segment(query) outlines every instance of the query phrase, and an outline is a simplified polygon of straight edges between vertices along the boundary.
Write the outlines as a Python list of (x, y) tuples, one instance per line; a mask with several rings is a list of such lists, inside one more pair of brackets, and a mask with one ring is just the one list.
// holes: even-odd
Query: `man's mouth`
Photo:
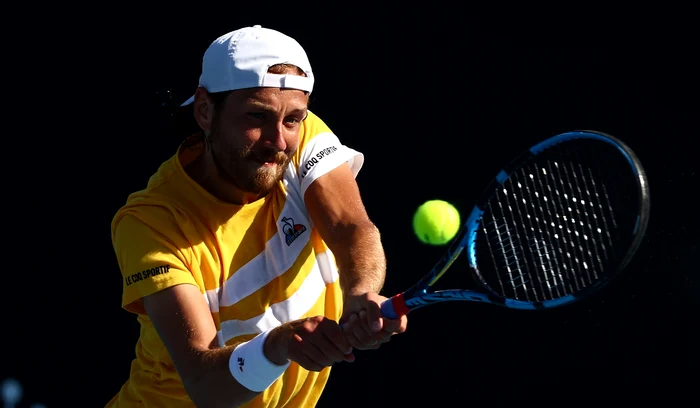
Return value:
[(275, 157), (271, 157), (265, 158), (256, 157), (255, 160), (257, 162), (261, 165), (266, 166), (272, 166), (277, 164), (277, 160)]

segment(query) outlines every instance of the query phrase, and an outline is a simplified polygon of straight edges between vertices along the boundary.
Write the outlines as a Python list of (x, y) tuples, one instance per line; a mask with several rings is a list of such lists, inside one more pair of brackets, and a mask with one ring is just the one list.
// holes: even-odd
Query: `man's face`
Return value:
[(298, 147), (301, 122), (307, 116), (308, 95), (298, 90), (273, 88), (254, 88), (231, 92), (212, 120), (211, 128), (208, 136), (215, 161), (222, 175), (243, 191), (263, 195), (270, 191), (282, 177)]

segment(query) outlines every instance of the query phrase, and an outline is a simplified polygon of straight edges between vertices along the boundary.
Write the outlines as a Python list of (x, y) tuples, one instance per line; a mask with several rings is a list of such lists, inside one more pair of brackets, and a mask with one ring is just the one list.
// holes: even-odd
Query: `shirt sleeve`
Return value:
[(355, 177), (357, 176), (364, 162), (364, 158), (363, 154), (347, 146), (342, 144), (337, 136), (330, 132), (324, 132), (314, 136), (303, 148), (300, 158), (298, 173), (301, 179), (301, 196), (303, 197), (306, 191), (313, 181), (344, 163), (348, 162)]
[(131, 312), (139, 314), (145, 313), (140, 299), (172, 286), (183, 284), (191, 284), (198, 286), (194, 277), (188, 268), (187, 253), (189, 247), (185, 242), (184, 238), (179, 238), (173, 232), (167, 236), (154, 229), (133, 215), (124, 215), (114, 227), (113, 243), (123, 282), (122, 307)]

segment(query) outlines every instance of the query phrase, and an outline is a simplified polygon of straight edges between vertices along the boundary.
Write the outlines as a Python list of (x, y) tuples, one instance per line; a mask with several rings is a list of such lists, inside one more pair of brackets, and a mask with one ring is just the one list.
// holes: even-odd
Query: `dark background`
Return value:
[[(0, 376), (17, 378), (25, 388), (24, 407), (35, 401), (50, 406), (104, 406), (127, 378), (139, 327), (134, 317), (120, 308), (121, 282), (110, 240), (110, 220), (130, 192), (142, 188), (159, 165), (173, 153), (179, 142), (160, 103), (169, 89), (176, 104), (190, 96), (197, 85), (202, 54), (215, 37), (242, 26), (258, 24), (293, 35), (308, 51), (317, 79), (311, 107), (346, 144), (366, 154), (366, 164), (357, 178), (370, 215), (382, 232), (389, 264), (386, 296), (402, 290), (432, 266), (444, 249), (420, 245), (412, 233), (410, 219), (417, 205), (430, 198), (450, 200), (465, 214), (482, 188), (512, 155), (545, 138), (568, 130), (591, 129), (610, 133), (630, 144), (648, 171), (652, 196), (652, 219), (643, 246), (623, 276), (599, 296), (557, 311), (527, 313), (471, 303), (438, 305), (412, 313), (408, 331), (377, 351), (359, 353), (356, 363), (336, 366), (319, 406), (380, 406), (412, 403), (427, 396), (445, 403), (474, 398), (491, 400), (552, 398), (559, 389), (577, 388), (575, 396), (611, 394), (640, 399), (657, 390), (677, 396), (698, 380), (700, 287), (697, 198), (700, 182), (694, 100), (692, 58), (685, 48), (646, 44), (633, 47), (563, 41), (556, 46), (498, 41), (447, 21), (438, 27), (398, 18), (387, 22), (368, 14), (350, 22), (306, 23), (253, 12), (221, 16), (205, 21), (134, 15), (117, 23), (98, 19), (66, 27), (66, 32), (46, 48), (46, 57), (59, 67), (48, 79), (57, 83), (50, 95), (32, 98), (34, 103), (51, 111), (50, 120), (33, 114), (24, 126), (33, 136), (23, 147), (42, 146), (30, 160), (41, 173), (16, 189), (17, 212), (27, 211), (31, 228), (13, 228), (18, 218), (7, 219), (8, 231), (15, 231), (14, 250), (7, 255), (22, 261), (22, 273), (9, 274), (6, 325), (9, 340)], [(471, 281), (456, 270), (444, 277), (443, 287), (468, 285)], [(109, 52), (97, 51), (83, 33), (99, 33)]]

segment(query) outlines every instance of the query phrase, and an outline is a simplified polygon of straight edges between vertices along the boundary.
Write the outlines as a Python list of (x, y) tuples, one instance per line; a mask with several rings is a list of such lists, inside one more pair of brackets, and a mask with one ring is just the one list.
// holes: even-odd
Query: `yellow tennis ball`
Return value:
[(441, 200), (436, 199), (427, 201), (420, 205), (416, 211), (413, 218), (413, 225), (414, 231), (419, 240), (427, 244), (434, 245), (443, 245), (451, 241), (460, 229), (461, 225), (459, 212), (451, 203)]

